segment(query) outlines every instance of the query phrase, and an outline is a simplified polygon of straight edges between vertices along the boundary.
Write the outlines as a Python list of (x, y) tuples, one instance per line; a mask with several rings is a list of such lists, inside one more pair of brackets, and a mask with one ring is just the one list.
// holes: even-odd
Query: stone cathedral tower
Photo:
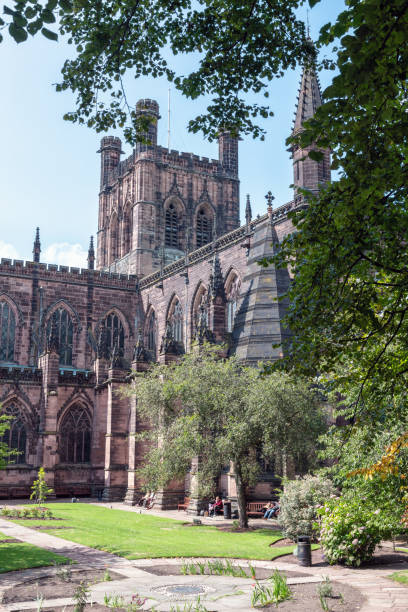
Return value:
[(102, 138), (100, 151), (101, 155), (101, 172), (97, 254), (96, 267), (114, 272), (129, 273), (145, 276), (183, 256), (185, 252), (194, 250), (212, 242), (215, 237), (223, 235), (238, 227), (239, 221), (238, 139), (225, 132), (219, 136), (219, 160), (214, 160), (187, 153), (167, 149), (157, 144), (157, 123), (160, 119), (158, 103), (153, 100), (143, 99), (136, 104), (136, 114), (152, 117), (147, 138), (151, 144), (138, 143), (130, 157), (121, 162), (121, 140), (110, 136)]

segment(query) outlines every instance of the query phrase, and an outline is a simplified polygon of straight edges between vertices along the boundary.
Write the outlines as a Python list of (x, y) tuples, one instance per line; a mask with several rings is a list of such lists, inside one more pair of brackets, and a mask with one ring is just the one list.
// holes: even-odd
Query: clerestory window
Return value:
[(179, 222), (177, 213), (175, 208), (173, 204), (170, 204), (167, 209), (165, 215), (165, 246), (175, 248), (179, 248)]
[(7, 302), (3, 300), (4, 301), (0, 301), (0, 361), (10, 362), (14, 361), (15, 335), (16, 326), (14, 313)]
[(72, 364), (73, 348), (73, 325), (71, 317), (68, 311), (65, 308), (61, 307), (55, 310), (49, 319), (47, 325), (47, 336), (49, 336), (52, 328), (55, 329), (57, 336), (59, 349), (60, 365), (71, 366)]
[(197, 248), (199, 248), (212, 241), (212, 225), (211, 220), (205, 213), (204, 209), (202, 209), (198, 212), (197, 219), (197, 223), (196, 242)]

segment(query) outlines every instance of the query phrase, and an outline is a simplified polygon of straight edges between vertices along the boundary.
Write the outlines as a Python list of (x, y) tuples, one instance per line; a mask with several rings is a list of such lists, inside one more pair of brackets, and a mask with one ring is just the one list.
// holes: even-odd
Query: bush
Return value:
[(279, 524), (282, 528), (284, 535), (295, 542), (298, 535), (308, 535), (316, 539), (317, 533), (314, 526), (317, 518), (316, 507), (323, 504), (325, 500), (335, 495), (336, 491), (330, 480), (315, 476), (308, 476), (301, 479), (284, 482), (284, 491), (280, 498), (280, 503), (281, 507), (278, 519)]
[(376, 545), (382, 540), (381, 510), (368, 509), (360, 498), (352, 499), (341, 498), (327, 503), (317, 511), (321, 517), (320, 537), (325, 556), (330, 564), (343, 563), (348, 566), (359, 567), (363, 561), (369, 561), (373, 556)]

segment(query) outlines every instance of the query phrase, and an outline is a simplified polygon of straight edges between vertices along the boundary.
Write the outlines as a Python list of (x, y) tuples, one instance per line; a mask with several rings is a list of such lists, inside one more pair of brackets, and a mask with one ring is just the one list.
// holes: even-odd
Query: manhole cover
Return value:
[(153, 590), (157, 593), (164, 595), (172, 599), (178, 598), (179, 599), (194, 597), (205, 594), (215, 592), (215, 589), (211, 587), (198, 584), (172, 584), (158, 587)]
[(175, 585), (171, 587), (167, 587), (167, 592), (170, 593), (178, 594), (193, 595), (197, 595), (201, 594), (205, 592), (203, 586), (193, 585)]

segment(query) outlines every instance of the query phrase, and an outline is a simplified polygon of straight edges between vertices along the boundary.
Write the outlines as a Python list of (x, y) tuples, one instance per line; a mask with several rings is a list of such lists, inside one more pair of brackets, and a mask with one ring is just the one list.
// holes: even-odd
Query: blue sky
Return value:
[[(64, 113), (74, 108), (74, 97), (70, 92), (56, 93), (52, 85), (60, 80), (60, 68), (73, 49), (63, 42), (53, 43), (40, 35), (18, 46), (6, 36), (0, 47), (2, 140), (0, 149), (1, 214), (0, 237), (0, 257), (31, 259), (35, 227), (40, 226), (43, 262), (86, 267), (86, 254), (90, 234), (96, 235), (100, 160), (97, 152), (101, 136), (88, 128), (71, 124), (62, 119)], [(266, 212), (264, 195), (270, 189), (275, 196), (275, 207), (291, 200), (292, 164), (284, 142), (291, 129), (300, 75), (299, 71), (290, 71), (282, 78), (271, 83), (269, 101), (275, 116), (262, 122), (268, 134), (264, 142), (247, 137), (240, 141), (241, 218), (246, 194), (250, 194), (254, 214)], [(218, 158), (217, 142), (209, 143), (198, 134), (187, 133), (187, 120), (202, 112), (207, 104), (205, 99), (192, 102), (184, 99), (173, 89), (171, 95), (171, 148), (213, 158)], [(165, 80), (144, 79), (137, 80), (127, 79), (127, 97), (134, 105), (139, 98), (149, 97), (156, 99), (160, 106), (162, 118), (159, 123), (158, 143), (167, 146), (167, 106), (168, 86)], [(344, 5), (343, 0), (321, 0), (310, 13), (311, 36), (316, 39), (319, 28), (337, 15)], [(329, 84), (333, 73), (320, 74), (322, 89)], [(131, 153), (130, 146), (124, 145), (125, 157)], [(302, 7), (300, 14), (306, 18), (306, 8)], [(194, 68), (191, 59), (185, 68)]]

